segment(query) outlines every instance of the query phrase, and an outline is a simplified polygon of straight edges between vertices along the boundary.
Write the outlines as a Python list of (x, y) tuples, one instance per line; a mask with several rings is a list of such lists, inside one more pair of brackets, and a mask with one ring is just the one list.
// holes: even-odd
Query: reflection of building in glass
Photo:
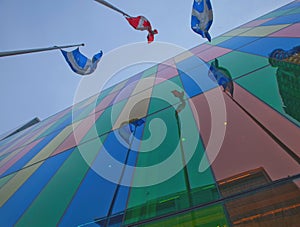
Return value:
[[(295, 46), (299, 43), (299, 0), (218, 37), (210, 43), (204, 43), (135, 75), (126, 75), (126, 79), (50, 117), (13, 134), (14, 130), (0, 137), (0, 226), (46, 226), (117, 227), (122, 226), (169, 227), (289, 226), (300, 226), (293, 221), (299, 220), (299, 199), (300, 161), (299, 140), (300, 136), (299, 107), (299, 64)], [(275, 53), (281, 60), (270, 59), (271, 64), (277, 67), (278, 86), (274, 80), (274, 69), (266, 62), (267, 54), (278, 47), (278, 43), (283, 43), (286, 49), (293, 49), (287, 56), (281, 49)], [(283, 116), (282, 101), (286, 107), (286, 112), (299, 121)]]
[[(254, 190), (250, 193), (232, 200), (226, 203), (226, 207), (234, 226), (292, 226), (297, 226), (300, 219), (300, 190), (296, 184), (292, 181), (288, 181), (287, 183), (272, 186), (263, 190)], [(252, 170), (230, 177), (219, 182), (221, 192), (224, 197), (240, 193), (244, 191), (258, 188), (261, 186), (272, 185), (272, 181), (263, 168), (257, 168), (259, 169)]]
[[(297, 226), (300, 215), (300, 190), (294, 182), (289, 180), (279, 185), (274, 184), (263, 168), (256, 169), (247, 171), (225, 179), (218, 181), (219, 189), (222, 195), (219, 201), (223, 202), (226, 201), (225, 206), (230, 217), (233, 226)], [(183, 207), (186, 207), (188, 199), (187, 190), (182, 192), (160, 198), (157, 200), (149, 201), (139, 207), (133, 208), (127, 211), (127, 215), (133, 217), (146, 215), (148, 210), (156, 210), (158, 215), (170, 213), (175, 213)], [(195, 204), (204, 204), (204, 206), (211, 207), (209, 200), (218, 194), (217, 189), (213, 185), (195, 189), (190, 193)], [(195, 215), (193, 212), (187, 212), (185, 219), (178, 226), (192, 224), (192, 220), (201, 226), (204, 224), (203, 217)], [(123, 215), (117, 215), (110, 219), (104, 219), (97, 221), (99, 226), (106, 226), (107, 222), (114, 223), (122, 223)], [(212, 225), (218, 222), (222, 226), (226, 226), (227, 223), (218, 218), (219, 213), (209, 213), (213, 222), (206, 221), (208, 225)], [(161, 223), (149, 226), (161, 226)], [(172, 226), (175, 226), (173, 222)]]
[(300, 46), (297, 46), (288, 51), (283, 50), (279, 49), (274, 50), (270, 55), (269, 61), (273, 67), (278, 67), (276, 75), (278, 86), (279, 92), (281, 96), (283, 104), (283, 107), (286, 113), (295, 119), (300, 122)]

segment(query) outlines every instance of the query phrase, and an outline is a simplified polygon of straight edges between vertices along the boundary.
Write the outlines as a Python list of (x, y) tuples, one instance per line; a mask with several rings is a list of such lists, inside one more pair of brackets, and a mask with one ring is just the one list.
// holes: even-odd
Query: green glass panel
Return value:
[(277, 10), (263, 16), (256, 19), (265, 19), (278, 17), (282, 15), (284, 15), (288, 13), (290, 13), (288, 12), (292, 10), (290, 9), (286, 9), (288, 10)]
[(231, 37), (220, 36), (220, 37), (215, 38), (212, 40), (210, 44), (213, 45), (217, 45), (229, 39), (231, 39)]
[(299, 14), (300, 12), (300, 7), (297, 8), (292, 10), (285, 15), (295, 14)]
[(75, 117), (73, 117), (73, 122), (75, 122), (87, 117), (92, 113), (93, 109), (95, 109), (96, 105), (95, 102), (92, 102), (92, 103), (85, 107), (84, 108), (82, 112), (78, 115)]
[(161, 220), (155, 222), (149, 223), (140, 226), (147, 227), (158, 227), (165, 226), (180, 227), (184, 226), (189, 227), (197, 227), (195, 226), (204, 227), (228, 227), (230, 226), (228, 222), (225, 214), (222, 205), (216, 205), (193, 211), (188, 213), (177, 215)]
[(153, 87), (151, 99), (148, 111), (148, 114), (151, 114), (155, 112), (166, 108), (176, 104), (179, 103), (179, 98), (175, 97), (172, 91), (175, 90), (179, 91), (179, 92), (183, 91), (182, 84), (179, 76), (177, 76), (172, 78)]
[(239, 35), (240, 34), (245, 32), (246, 31), (250, 30), (252, 28), (239, 27), (241, 28), (237, 28), (230, 31), (222, 35), (225, 36), (230, 36), (230, 37)]
[[(209, 202), (218, 199), (219, 195), (215, 185), (214, 178), (209, 168), (201, 174), (198, 170), (199, 164), (204, 152), (197, 128), (191, 111), (188, 105), (180, 113), (180, 118), (185, 119), (187, 121), (178, 123), (175, 113), (175, 107), (170, 107), (165, 109), (147, 117), (146, 123), (137, 161), (135, 172), (125, 217), (125, 223), (128, 224), (185, 209), (192, 206)], [(182, 143), (180, 147), (178, 124), (180, 124), (182, 129), (189, 129), (181, 131), (182, 135)], [(154, 101), (151, 105), (157, 105)], [(186, 167), (184, 163), (188, 163)], [(151, 137), (151, 142), (148, 141)]]
[(15, 173), (8, 175), (1, 178), (0, 181), (0, 188), (4, 185), (12, 178), (15, 176)]
[(90, 104), (88, 103), (92, 101), (90, 100), (95, 100), (97, 95), (93, 95), (95, 96), (92, 96), (88, 98), (84, 99), (84, 100), (77, 103), (72, 106), (72, 111), (75, 112), (75, 111), (80, 109)]
[(142, 77), (143, 78), (154, 75), (155, 74), (156, 74), (158, 66), (159, 65), (156, 65), (148, 69), (143, 72)]
[(233, 51), (229, 53), (218, 58), (219, 62), (219, 65), (229, 71), (233, 79), (237, 78), (249, 73), (266, 66), (269, 65), (268, 59), (266, 58), (255, 55), (245, 53), (236, 51)]
[[(68, 159), (64, 163), (58, 171), (39, 195), (19, 220), (16, 226), (56, 226), (80, 184), (90, 166), (87, 164), (92, 162), (98, 153), (101, 147), (99, 139), (97, 139), (80, 146), (75, 150), (72, 153)], [(105, 140), (106, 136), (99, 138), (103, 141)], [(83, 159), (82, 153), (85, 157)]]
[[(299, 125), (300, 123), (295, 119), (300, 119), (299, 109), (292, 110), (292, 108), (299, 104), (300, 97), (300, 93), (299, 89), (300, 85), (300, 79), (296, 80), (293, 82), (289, 81), (288, 75), (281, 75), (282, 72), (278, 72), (276, 68), (271, 67), (267, 67), (248, 75), (248, 76), (236, 80), (237, 83), (250, 92), (255, 96), (267, 104)], [(286, 100), (286, 104), (282, 102)]]
[(187, 130), (182, 130), (181, 135), (182, 146), (184, 151), (194, 151), (193, 155), (189, 162), (188, 162), (187, 166), (189, 177), (190, 184), (192, 189), (195, 189), (195, 193), (200, 190), (200, 191), (205, 190), (215, 190), (215, 180), (212, 173), (211, 169), (207, 168), (204, 172), (199, 172), (199, 166), (202, 159), (206, 163), (208, 162), (203, 144), (199, 134), (198, 128), (194, 119), (194, 116), (187, 102), (186, 108), (179, 114), (179, 118), (183, 129), (189, 129)]
[(109, 94), (111, 94), (109, 93), (113, 90), (114, 86), (111, 87), (106, 89), (100, 93), (98, 97), (96, 102), (96, 106), (98, 106), (99, 103)]
[(81, 143), (83, 143), (91, 139), (93, 139), (106, 133), (112, 130), (112, 127), (117, 119), (127, 101), (128, 100), (124, 100), (119, 102), (114, 105), (107, 108), (100, 116), (95, 123), (95, 124), (88, 132), (83, 138)]
[(46, 136), (47, 135), (51, 133), (57, 129), (58, 129), (58, 126), (62, 124), (60, 123), (62, 123), (72, 115), (72, 111), (69, 111), (69, 112), (64, 115), (64, 116), (59, 119), (49, 128), (40, 135), (35, 139), (39, 139)]

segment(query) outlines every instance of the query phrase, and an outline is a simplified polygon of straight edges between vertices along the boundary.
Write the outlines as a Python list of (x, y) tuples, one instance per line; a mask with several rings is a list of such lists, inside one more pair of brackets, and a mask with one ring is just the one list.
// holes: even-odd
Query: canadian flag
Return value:
[(147, 19), (143, 16), (139, 16), (137, 17), (126, 17), (127, 20), (131, 26), (137, 30), (141, 30), (142, 31), (147, 30), (148, 32), (147, 39), (149, 44), (150, 43), (153, 41), (154, 41), (154, 35), (159, 33), (158, 32), (156, 29), (152, 30), (152, 27), (148, 19)]

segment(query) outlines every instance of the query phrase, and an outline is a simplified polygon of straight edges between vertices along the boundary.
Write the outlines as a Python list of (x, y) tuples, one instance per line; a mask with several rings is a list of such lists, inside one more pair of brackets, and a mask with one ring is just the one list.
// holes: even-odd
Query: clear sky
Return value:
[[(103, 49), (104, 55), (115, 49), (128, 44), (146, 41), (147, 32), (135, 31), (127, 22), (123, 16), (101, 5), (93, 0), (10, 0), (0, 0), (0, 52), (63, 45), (85, 43), (85, 46), (80, 48), (81, 52), (88, 57)], [(54, 51), (7, 57), (0, 58), (0, 102), (1, 106), (0, 119), (0, 134), (23, 124), (37, 116), (42, 120), (72, 105), (76, 90), (82, 78), (78, 75), (72, 72), (59, 51)], [(110, 0), (109, 2), (132, 16), (145, 15), (151, 22), (153, 27), (159, 30), (159, 34), (155, 36), (155, 41), (171, 43), (189, 49), (206, 41), (190, 29), (190, 19), (193, 0), (153, 0), (149, 1), (141, 0)], [(214, 21), (209, 33), (213, 38), (288, 3), (293, 0), (211, 0), (214, 16)], [(101, 61), (98, 66), (97, 71), (101, 71)]]

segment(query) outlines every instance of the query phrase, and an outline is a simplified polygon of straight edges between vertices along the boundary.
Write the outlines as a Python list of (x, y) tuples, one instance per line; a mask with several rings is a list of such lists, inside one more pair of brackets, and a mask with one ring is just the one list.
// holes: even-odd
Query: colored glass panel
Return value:
[(132, 96), (136, 94), (146, 90), (152, 87), (155, 81), (155, 75), (151, 75), (153, 76), (149, 76), (145, 78), (142, 78), (137, 84), (135, 88), (132, 93)]
[(148, 69), (143, 72), (142, 77), (143, 78), (154, 75), (156, 74), (158, 67), (157, 65), (154, 66)]
[[(73, 150), (70, 150), (59, 156), (47, 159), (32, 175), (22, 186), (19, 190), (14, 193), (10, 198), (2, 207), (0, 211), (0, 216), (4, 218), (1, 221), (3, 226), (13, 226), (26, 210), (38, 195), (42, 189), (46, 186), (48, 182), (55, 173), (70, 154)], [(19, 202), (22, 201), (22, 203)]]
[(278, 48), (285, 49), (290, 49), (298, 45), (299, 45), (300, 39), (300, 38), (292, 38), (267, 37), (259, 39), (257, 41), (250, 43), (239, 49), (239, 51), (246, 52), (248, 53), (266, 57), (269, 57), (269, 55), (273, 50)]
[(81, 142), (83, 143), (92, 139), (94, 139), (110, 131), (111, 131), (112, 127), (114, 124), (127, 101), (128, 100), (124, 100), (116, 104), (105, 109), (103, 113), (100, 116), (95, 123), (95, 125), (88, 131), (84, 137)]
[(18, 149), (14, 152), (10, 153), (10, 154), (7, 158), (2, 161), (1, 162), (0, 175), (2, 176), (3, 172), (4, 173), (26, 154), (28, 152), (42, 140), (40, 139), (30, 144), (25, 147)]
[[(249, 54), (237, 51), (235, 51), (227, 54), (218, 58), (219, 64), (222, 67), (229, 71), (233, 79), (243, 76), (253, 71), (259, 70), (261, 68), (265, 67), (269, 64), (268, 59), (262, 57)], [(234, 62), (234, 64), (231, 63)]]
[[(61, 218), (64, 212), (81, 182), (85, 176), (89, 168), (88, 162), (92, 162), (96, 156), (99, 150), (99, 143), (96, 139), (79, 147), (72, 152), (72, 153), (57, 172), (50, 180), (45, 188), (41, 191), (39, 195), (18, 221), (15, 226), (20, 226), (33, 225), (40, 226), (46, 223), (50, 226), (56, 226)], [(83, 149), (85, 160), (81, 153)]]
[(151, 101), (151, 105), (149, 106), (149, 110), (147, 107), (146, 112), (147, 110), (149, 115), (155, 112), (171, 106), (176, 104), (180, 101), (177, 97), (176, 98), (172, 92), (172, 91), (176, 90), (180, 92), (184, 91), (183, 90), (181, 82), (179, 76), (175, 77), (172, 78), (155, 86), (154, 87), (152, 92)]
[(250, 30), (252, 28), (238, 28), (236, 29), (235, 29), (224, 34), (221, 36), (235, 36), (240, 35), (240, 34), (245, 32), (246, 31)]
[(136, 94), (130, 97), (118, 117), (113, 127), (113, 129), (119, 128), (123, 123), (133, 119), (139, 119), (145, 117), (147, 114), (148, 106), (149, 104), (152, 91), (152, 88), (146, 90)]
[(191, 226), (212, 227), (212, 226), (221, 227), (226, 227), (230, 226), (228, 221), (224, 213), (224, 208), (220, 205), (216, 205), (205, 208), (199, 209), (174, 216), (151, 222), (142, 225), (140, 226), (147, 227), (151, 227), (170, 226), (174, 227)]
[(6, 175), (14, 172), (19, 170), (25, 166), (29, 162), (45, 147), (46, 147), (49, 142), (59, 134), (59, 132), (55, 131), (57, 132), (54, 132), (44, 138), (37, 144), (31, 149), (22, 156), (7, 170), (2, 174), (5, 175)]
[[(233, 99), (224, 94), (224, 99), (226, 107), (226, 121), (217, 125), (221, 132), (222, 127), (226, 127), (226, 133), (221, 137), (223, 140), (222, 145), (219, 149), (217, 155), (210, 160), (211, 166), (217, 181), (221, 181), (230, 178), (232, 182), (234, 178), (241, 179), (242, 175), (236, 176), (239, 174), (262, 167), (268, 174), (271, 179), (275, 180), (294, 175), (300, 173), (300, 169), (299, 165), (273, 137), (260, 125), (254, 119), (261, 120), (252, 112), (256, 109), (261, 109), (257, 102), (251, 102), (255, 107), (251, 110), (242, 108), (239, 104), (242, 99), (247, 98), (239, 96), (241, 91), (236, 86), (235, 90), (236, 92), (234, 97), (239, 97)], [(202, 94), (191, 99), (196, 108), (195, 111), (200, 123), (200, 133), (206, 148), (211, 137), (212, 125), (213, 120), (211, 114), (207, 101), (208, 96), (214, 96), (216, 91), (213, 90), (206, 93), (206, 97)], [(268, 120), (275, 113), (269, 108), (269, 112), (264, 112)], [(285, 119), (277, 119), (275, 124), (283, 125), (283, 122), (288, 123)], [(265, 127), (269, 120), (265, 121), (260, 121)], [(285, 141), (274, 132), (274, 135), (281, 139), (284, 143), (289, 141)], [(295, 132), (299, 134), (299, 130), (295, 128)], [(285, 131), (280, 130), (282, 135)], [(295, 142), (297, 135), (294, 135)], [(251, 100), (245, 100), (246, 103)], [(244, 190), (248, 189), (245, 186)]]
[(200, 45), (196, 47), (191, 49), (190, 51), (194, 54), (196, 54), (212, 47), (212, 45), (207, 44), (204, 44)]
[(231, 37), (230, 37), (221, 36), (217, 37), (211, 41), (211, 44), (214, 45), (218, 45), (218, 44), (223, 42), (231, 38)]
[(238, 35), (241, 36), (250, 36), (259, 37), (263, 37), (280, 30), (281, 29), (286, 27), (290, 25), (288, 24), (284, 24), (282, 25), (278, 25), (262, 26), (256, 27), (252, 29), (247, 31), (240, 34)]
[[(161, 66), (162, 64), (160, 64), (158, 68), (159, 68), (159, 70), (156, 77), (155, 84), (157, 84), (169, 79), (170, 79), (178, 75), (178, 71), (175, 65), (167, 65)], [(161, 67), (161, 71), (160, 69), (160, 65)]]
[(175, 64), (176, 63), (178, 63), (184, 60), (193, 56), (193, 53), (189, 51), (186, 51), (182, 53), (177, 55), (177, 56), (174, 57)]
[[(216, 199), (219, 197), (212, 174), (209, 169), (202, 174), (197, 171), (200, 158), (204, 153), (201, 149), (201, 141), (196, 141), (198, 146), (193, 147), (193, 141), (198, 139), (194, 137), (198, 132), (189, 107), (188, 106), (180, 112), (179, 117), (180, 121), (176, 120), (175, 109), (172, 107), (165, 109), (147, 117), (146, 123), (137, 163), (137, 167), (143, 168), (156, 166), (151, 172), (151, 177), (146, 177), (145, 172), (139, 168), (135, 171), (134, 176), (133, 185), (140, 184), (148, 185), (143, 187), (133, 187), (131, 190), (126, 212), (125, 219), (126, 224), (137, 222), (157, 216), (163, 215), (185, 209), (194, 205), (208, 202)], [(187, 142), (180, 142), (179, 136), (178, 124), (190, 130), (182, 132), (183, 140)], [(173, 175), (161, 180), (160, 184), (150, 183), (157, 180), (166, 173), (170, 173)], [(167, 134), (163, 136), (161, 124), (165, 124)], [(173, 162), (165, 166), (159, 164), (171, 161)], [(156, 124), (156, 126), (152, 126), (150, 132), (148, 124)], [(158, 105), (152, 101), (149, 105)], [(180, 116), (186, 112), (185, 118)], [(191, 157), (194, 160), (188, 163)], [(164, 121), (159, 123), (157, 119)], [(160, 131), (160, 136), (157, 136), (158, 132)], [(151, 143), (148, 142), (151, 137)], [(202, 179), (201, 182), (197, 179)]]
[[(236, 80), (237, 83), (267, 104), (282, 114), (292, 119), (296, 123), (300, 126), (300, 114), (297, 114), (297, 110), (293, 111), (293, 110), (289, 111), (294, 105), (298, 106), (300, 94), (299, 86), (292, 90), (291, 91), (292, 87), (283, 86), (286, 80), (289, 80), (288, 75), (282, 74), (281, 72), (277, 72), (276, 68), (270, 67), (261, 70), (250, 74), (247, 76)], [(282, 101), (286, 99), (285, 95), (289, 95), (288, 96), (289, 101), (285, 103)], [(289, 88), (291, 92), (286, 91)], [(289, 74), (291, 72), (286, 72)]]
[(300, 23), (296, 23), (298, 24), (294, 24), (287, 27), (283, 29), (281, 29), (281, 30), (270, 35), (270, 37), (295, 37), (300, 38), (300, 32), (299, 34), (300, 27)]
[(94, 114), (96, 115), (92, 115), (84, 119), (80, 122), (78, 122), (78, 126), (77, 127), (73, 127), (73, 133), (69, 135), (67, 139), (51, 154), (54, 155), (58, 154), (73, 147), (77, 146), (82, 143), (81, 142), (82, 139), (91, 128), (102, 113), (104, 111), (100, 111), (96, 113)]
[(97, 104), (97, 106), (95, 108), (95, 112), (96, 112), (106, 109), (107, 107), (112, 105), (114, 99), (118, 94), (118, 92), (113, 92), (115, 93), (111, 93), (103, 98), (99, 104)]
[(254, 20), (241, 26), (242, 27), (255, 27), (260, 25), (272, 19), (273, 18), (267, 18), (269, 19), (264, 19)]
[(232, 50), (225, 48), (216, 46), (208, 50), (206, 50), (197, 54), (197, 56), (201, 58), (203, 60), (207, 62), (213, 60), (215, 58), (219, 57), (228, 53), (232, 51)]
[[(300, 4), (299, 1), (293, 1), (295, 2), (291, 2), (291, 3), (284, 6), (279, 9), (278, 10), (278, 11), (285, 10), (291, 10), (295, 8), (300, 8)], [(288, 12), (284, 13), (286, 14), (290, 13)]]
[(267, 14), (263, 16), (259, 17), (259, 19), (276, 18), (282, 15), (288, 14), (291, 10), (290, 8), (285, 8), (287, 9), (282, 8), (279, 10), (277, 10)]
[(289, 146), (284, 148), (288, 151), (288, 148), (297, 153), (299, 158), (300, 155), (298, 147), (299, 147), (299, 143), (298, 139), (300, 135), (299, 127), (279, 113), (263, 102), (254, 96), (246, 90), (235, 84), (235, 92), (234, 96), (236, 101), (256, 119), (278, 138), (279, 138), (282, 143)]
[(136, 81), (133, 81), (129, 83), (122, 89), (120, 91), (116, 97), (115, 98), (113, 102), (113, 104), (117, 103), (123, 100), (128, 98), (132, 93), (138, 83), (137, 79)]
[(218, 44), (218, 46), (219, 46), (230, 49), (234, 50), (239, 48), (258, 39), (257, 37), (233, 37), (233, 38), (226, 40), (223, 42)]
[(280, 17), (274, 18), (274, 19), (267, 22), (262, 25), (274, 25), (285, 24), (296, 23), (300, 22), (300, 14), (291, 14), (289, 15), (285, 15)]
[(15, 173), (13, 174), (11, 174), (0, 178), (0, 188), (1, 190), (2, 186), (6, 184), (10, 179), (14, 177)]

